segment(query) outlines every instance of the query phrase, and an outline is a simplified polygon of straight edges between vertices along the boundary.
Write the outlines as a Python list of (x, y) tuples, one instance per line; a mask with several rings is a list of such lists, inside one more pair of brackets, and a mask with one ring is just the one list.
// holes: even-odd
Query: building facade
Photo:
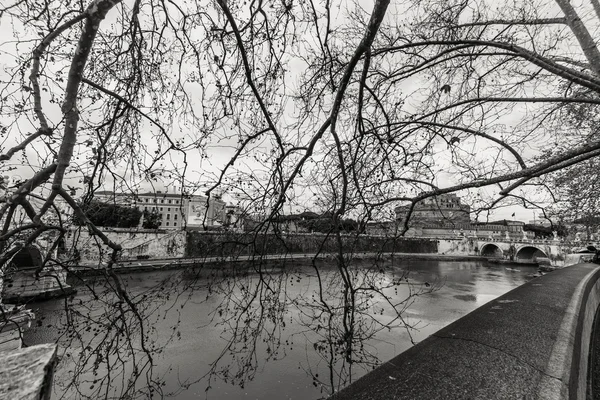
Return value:
[[(113, 203), (136, 208), (151, 213), (156, 213), (160, 215), (159, 223), (160, 229), (182, 229), (186, 228), (207, 229), (213, 229), (222, 226), (226, 219), (226, 204), (221, 199), (211, 198), (209, 202), (205, 196), (185, 196), (180, 193), (169, 193), (160, 191), (141, 193), (115, 193), (111, 191), (100, 191), (95, 194), (97, 200), (104, 202)], [(140, 228), (143, 224), (143, 218), (140, 218)]]
[[(470, 223), (470, 206), (463, 204), (458, 196), (454, 194), (443, 194), (441, 195), (425, 199), (416, 204), (410, 217), (409, 226), (413, 227), (429, 225), (465, 223)], [(395, 208), (396, 219), (399, 223), (403, 223), (407, 217), (410, 205), (403, 205)]]
[[(438, 196), (425, 199), (415, 204), (408, 224), (409, 228), (406, 234), (407, 236), (430, 237), (484, 237), (511, 240), (529, 238), (532, 234), (523, 230), (524, 222), (508, 220), (504, 220), (481, 223), (470, 221), (470, 207), (462, 203), (460, 198), (455, 194), (443, 194)], [(402, 228), (407, 217), (410, 206), (404, 205), (396, 208), (396, 223)]]
[(503, 220), (486, 223), (479, 223), (475, 222), (438, 225), (423, 225), (410, 228), (406, 235), (408, 236), (427, 237), (470, 237), (489, 238), (501, 240), (513, 240), (532, 239), (534, 236), (533, 232), (527, 232), (523, 230), (524, 223), (520, 221)]
[(209, 201), (206, 197), (200, 196), (192, 196), (187, 203), (186, 224), (188, 228), (195, 229), (209, 229), (220, 228), (226, 225), (226, 215), (227, 211), (225, 202), (218, 198), (211, 198)]

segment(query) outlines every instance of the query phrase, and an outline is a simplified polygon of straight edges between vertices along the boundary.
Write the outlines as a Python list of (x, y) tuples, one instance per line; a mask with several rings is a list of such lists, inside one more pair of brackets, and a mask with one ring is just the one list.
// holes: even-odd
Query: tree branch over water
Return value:
[[(532, 208), (544, 207), (529, 188), (547, 192), (569, 180), (574, 170), (595, 164), (600, 153), (597, 118), (600, 101), (600, 52), (592, 36), (600, 24), (596, 0), (579, 8), (563, 0), (498, 5), (488, 0), (439, 2), (374, 0), (367, 10), (359, 1), (250, 2), (154, 1), (22, 1), (1, 6), (1, 26), (14, 34), (0, 43), (5, 65), (0, 82), (0, 171), (15, 178), (3, 184), (0, 271), (5, 271), (22, 248), (47, 240), (44, 265), (73, 273), (82, 234), (89, 232), (105, 282), (97, 287), (86, 281), (86, 295), (99, 302), (98, 308), (65, 300), (69, 326), (62, 334), (87, 351), (77, 363), (79, 373), (67, 387), (79, 396), (125, 397), (144, 393), (138, 378), (144, 377), (152, 391), (160, 392), (159, 379), (152, 375), (159, 351), (152, 346), (156, 333), (148, 323), (153, 302), (132, 293), (114, 270), (122, 260), (122, 246), (87, 218), (84, 211), (101, 189), (136, 194), (162, 182), (181, 188), (181, 201), (199, 193), (206, 196), (205, 223), (211, 203), (222, 197), (258, 220), (243, 249), (257, 259), (243, 272), (231, 267), (226, 278), (190, 279), (179, 276), (161, 285), (178, 292), (172, 307), (189, 291), (213, 287), (220, 297), (214, 318), (229, 329), (228, 344), (208, 375), (242, 384), (257, 371), (256, 346), (262, 337), (276, 349), (282, 324), (294, 307), (310, 332), (320, 338), (313, 350), (329, 365), (329, 375), (315, 380), (328, 394), (350, 381), (357, 364), (370, 367), (379, 361), (359, 344), (391, 325), (410, 326), (401, 315), (416, 293), (410, 292), (406, 302), (392, 302), (386, 291), (394, 286), (376, 264), (357, 268), (347, 241), (360, 242), (359, 228), (348, 237), (343, 222), (351, 219), (363, 227), (369, 222), (395, 219), (394, 206), (410, 206), (401, 234), (410, 230), (410, 214), (421, 200), (458, 191), (479, 215), (516, 199)], [(285, 216), (310, 210), (328, 222), (315, 253), (335, 253), (335, 269), (323, 275), (316, 258), (311, 262), (318, 286), (316, 299), (288, 299), (284, 283), (291, 275), (273, 275), (264, 253), (272, 239), (290, 252), (280, 227)], [(93, 347), (73, 319), (109, 329)], [(82, 390), (88, 371), (98, 371), (99, 363), (106, 367), (93, 389)], [(383, 303), (395, 316), (385, 324), (368, 313)], [(247, 344), (235, 373), (227, 352), (238, 348), (237, 343)], [(122, 389), (116, 394), (107, 389), (118, 364)], [(168, 302), (159, 285), (146, 293)], [(68, 235), (74, 247), (56, 256)], [(130, 369), (124, 354), (135, 357), (140, 369)], [(498, 188), (475, 196), (473, 189)], [(84, 223), (73, 226), (73, 214)]]

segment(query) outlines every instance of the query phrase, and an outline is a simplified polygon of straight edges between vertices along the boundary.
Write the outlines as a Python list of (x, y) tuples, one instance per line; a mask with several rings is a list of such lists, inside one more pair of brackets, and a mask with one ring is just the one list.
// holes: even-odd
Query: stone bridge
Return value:
[(541, 258), (547, 258), (554, 264), (560, 264), (564, 259), (566, 254), (572, 253), (574, 248), (586, 247), (580, 243), (565, 242), (557, 240), (534, 240), (530, 239), (512, 240), (489, 239), (477, 239), (476, 244), (479, 254), (488, 257), (507, 259), (524, 262), (531, 262)]
[(27, 302), (68, 295), (75, 291), (66, 281), (66, 271), (57, 266), (43, 266), (43, 259), (42, 252), (44, 249), (35, 244), (24, 247), (15, 254), (11, 260), (0, 269), (0, 302), (20, 304)]

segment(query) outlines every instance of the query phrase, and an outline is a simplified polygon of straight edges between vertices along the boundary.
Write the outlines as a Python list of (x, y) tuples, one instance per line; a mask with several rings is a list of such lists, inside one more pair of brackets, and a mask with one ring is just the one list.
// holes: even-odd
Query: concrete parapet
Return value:
[(351, 399), (546, 399), (586, 398), (588, 363), (593, 323), (600, 301), (600, 268), (593, 264), (580, 264), (556, 271), (531, 281), (488, 303), (439, 331), (420, 343), (369, 373), (333, 396), (334, 400)]
[(53, 370), (57, 360), (56, 353), (56, 345), (47, 344), (44, 344), (12, 351), (0, 352), (0, 399), (39, 400), (49, 400), (51, 395)]

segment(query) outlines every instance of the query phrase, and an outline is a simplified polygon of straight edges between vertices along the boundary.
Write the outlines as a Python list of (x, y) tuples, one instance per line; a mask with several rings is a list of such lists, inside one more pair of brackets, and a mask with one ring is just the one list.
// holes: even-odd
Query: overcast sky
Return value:
[[(188, 180), (197, 181), (210, 185), (234, 153), (239, 141), (235, 131), (233, 129), (221, 138), (209, 140), (205, 150), (206, 157), (201, 157), (201, 151), (188, 151), (188, 158), (189, 168), (187, 176)], [(25, 34), (32, 34), (16, 26), (6, 19), (1, 19), (0, 24), (0, 54), (1, 78), (3, 82), (9, 79), (6, 69), (13, 63), (16, 52), (14, 32), (15, 28)], [(48, 153), (43, 146), (36, 145), (27, 148), (28, 163), (24, 163), (16, 155), (8, 166), (17, 168), (10, 173), (23, 178), (29, 178), (39, 165), (38, 154), (44, 156)], [(514, 213), (516, 219), (527, 221), (533, 218), (534, 212), (517, 206), (499, 208), (489, 217), (493, 219), (511, 219)], [(47, 95), (44, 99), (44, 109), (47, 116), (56, 123), (62, 118), (58, 105), (49, 103)], [(256, 176), (260, 176), (260, 163), (256, 162), (250, 157), (246, 157), (234, 166), (242, 171), (257, 170)], [(296, 212), (311, 206), (309, 202), (312, 194), (307, 192), (299, 196), (297, 205), (292, 204), (287, 207), (286, 212)], [(165, 162), (156, 166), (168, 169), (173, 168), (182, 168), (182, 157), (176, 152)], [(455, 183), (454, 178), (451, 174), (440, 172), (437, 176), (436, 184), (442, 187)], [(393, 4), (388, 13), (388, 18), (400, 18), (404, 11), (398, 4)], [(81, 187), (81, 174), (69, 174), (67, 181), (70, 186)], [(159, 181), (152, 184), (143, 183), (141, 189), (165, 190), (165, 185)], [(286, 106), (287, 114), (282, 121), (284, 123), (292, 119), (295, 111), (291, 100)], [(21, 132), (33, 132), (35, 128), (24, 119), (19, 121)], [(291, 77), (303, 68), (303, 63), (299, 60), (291, 63)], [(266, 153), (270, 145), (269, 141), (257, 142), (256, 146)], [(2, 144), (5, 149), (16, 143), (16, 137), (10, 137)], [(151, 125), (145, 124), (147, 131), (141, 133), (150, 139), (152, 130), (157, 131)], [(191, 83), (186, 88), (192, 95), (201, 89)], [(488, 187), (480, 194), (491, 194), (500, 190), (495, 187)], [(28, 46), (33, 46), (34, 42), (20, 45), (20, 53)], [(366, 10), (372, 10), (371, 2), (362, 2)], [(512, 122), (510, 117), (506, 117), (504, 123), (510, 127)], [(463, 196), (475, 196), (477, 193), (458, 193)], [(186, 137), (185, 127), (181, 126), (181, 136)], [(153, 145), (149, 139), (145, 144), (152, 150)], [(109, 23), (112, 17), (109, 13), (106, 23)], [(292, 89), (295, 79), (289, 79)], [(406, 86), (405, 91), (412, 91), (412, 87)], [(106, 186), (110, 188), (110, 181), (106, 180)], [(414, 88), (418, 87), (418, 82), (413, 82)], [(234, 200), (225, 195), (225, 199), (230, 201)], [(167, 186), (172, 185), (166, 177)], [(341, 17), (336, 20), (341, 22)], [(514, 120), (519, 120), (515, 115)], [(224, 126), (224, 131), (229, 128)], [(176, 133), (178, 129), (172, 129)]]

